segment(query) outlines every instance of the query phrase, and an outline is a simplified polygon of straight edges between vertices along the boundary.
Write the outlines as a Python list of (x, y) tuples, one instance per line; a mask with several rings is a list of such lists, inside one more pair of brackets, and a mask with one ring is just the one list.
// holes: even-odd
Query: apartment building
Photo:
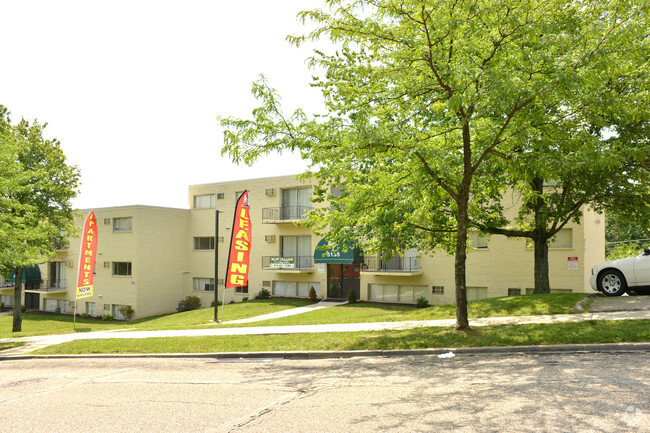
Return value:
[[(378, 255), (366, 255), (352, 243), (327, 249), (319, 248), (327, 243), (308, 228), (296, 225), (314, 205), (310, 201), (313, 186), (292, 176), (286, 176), (189, 186), (189, 209), (134, 206), (94, 209), (99, 227), (98, 249), (94, 280), (94, 296), (78, 301), (78, 312), (96, 315), (110, 314), (120, 319), (120, 306), (132, 306), (136, 318), (171, 312), (177, 308), (180, 299), (189, 295), (198, 296), (206, 307), (215, 299), (214, 253), (218, 250), (219, 262), (217, 280), (221, 300), (235, 201), (244, 190), (249, 190), (253, 238), (250, 257), (249, 286), (226, 290), (225, 303), (254, 297), (263, 287), (277, 297), (307, 297), (312, 287), (320, 298), (346, 298), (349, 291), (354, 290), (358, 299), (376, 302), (412, 304), (422, 295), (433, 305), (454, 302), (454, 258), (444, 252), (425, 254), (415, 250), (404, 251), (402, 256), (385, 259)], [(526, 239), (510, 239), (500, 235), (482, 239), (477, 232), (469, 234), (473, 247), (467, 259), (467, 292), (469, 300), (530, 293), (533, 289), (533, 249)], [(593, 211), (585, 210), (581, 223), (566, 226), (551, 243), (549, 253), (551, 292), (590, 292), (589, 281), (591, 266), (604, 260), (604, 219)], [(40, 285), (32, 283), (25, 291), (30, 307), (50, 311), (70, 312), (74, 303), (79, 245), (79, 238), (70, 240), (70, 247), (38, 267), (41, 275)], [(516, 214), (519, 197), (513, 193), (504, 196), (504, 205), (511, 218)], [(12, 288), (0, 288), (2, 299), (13, 293)], [(215, 211), (219, 211), (219, 232), (215, 234)]]

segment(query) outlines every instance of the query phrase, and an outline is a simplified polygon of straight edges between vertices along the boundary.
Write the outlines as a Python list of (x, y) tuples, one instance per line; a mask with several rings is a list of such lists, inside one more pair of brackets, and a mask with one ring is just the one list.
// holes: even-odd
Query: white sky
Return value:
[(139, 204), (188, 208), (187, 185), (299, 173), (307, 167), (296, 155), (273, 156), (250, 167), (236, 167), (219, 154), (224, 140), (216, 116), (249, 117), (256, 103), (250, 93), (250, 85), (262, 72), (279, 92), (286, 110), (302, 107), (310, 114), (320, 110), (320, 93), (308, 86), (312, 74), (304, 63), (312, 49), (308, 47), (298, 49), (285, 42), (286, 34), (301, 34), (309, 30), (295, 19), (299, 10), (322, 6), (320, 0), (117, 0), (100, 2), (91, 0), (0, 0), (0, 39), (2, 43), (0, 66), (0, 103), (10, 109), (13, 123), (22, 118), (47, 122), (46, 137), (59, 139), (69, 162), (81, 170), (82, 187), (74, 206), (86, 208)]

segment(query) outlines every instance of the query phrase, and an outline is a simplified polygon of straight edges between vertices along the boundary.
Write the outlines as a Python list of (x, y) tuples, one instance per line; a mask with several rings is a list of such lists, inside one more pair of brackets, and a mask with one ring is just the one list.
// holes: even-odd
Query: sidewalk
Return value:
[[(402, 330), (429, 327), (454, 327), (455, 319), (395, 322), (334, 324), (232, 328), (200, 329), (156, 331), (104, 331), (84, 333), (0, 339), (0, 342), (27, 342), (26, 345), (2, 351), (1, 355), (23, 355), (44, 347), (79, 340), (118, 338), (129, 339), (167, 337), (200, 336), (257, 335), (311, 333), (372, 331), (393, 330)], [(633, 320), (650, 319), (650, 310), (624, 311), (599, 313), (504, 317), (469, 319), (471, 327), (513, 324), (556, 323), (574, 323), (595, 320)]]
[(257, 322), (267, 320), (290, 316), (300, 314), (325, 308), (347, 304), (347, 301), (341, 302), (322, 301), (315, 304), (308, 305), (306, 306), (293, 308), (281, 311), (239, 320), (226, 321), (222, 324), (237, 324)]

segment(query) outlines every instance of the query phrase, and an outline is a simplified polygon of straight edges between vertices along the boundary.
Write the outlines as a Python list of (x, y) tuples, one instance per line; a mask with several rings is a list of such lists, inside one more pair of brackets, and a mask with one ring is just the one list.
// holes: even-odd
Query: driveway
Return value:
[(594, 300), (588, 310), (593, 313), (606, 312), (635, 311), (650, 311), (650, 296), (631, 296), (609, 297), (599, 296)]

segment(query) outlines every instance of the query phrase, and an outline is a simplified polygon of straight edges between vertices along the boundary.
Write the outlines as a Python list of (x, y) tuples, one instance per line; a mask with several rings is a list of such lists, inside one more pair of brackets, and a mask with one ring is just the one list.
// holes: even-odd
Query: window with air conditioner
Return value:
[(213, 291), (215, 290), (214, 283), (214, 278), (194, 278), (193, 281), (193, 290), (196, 291)]

